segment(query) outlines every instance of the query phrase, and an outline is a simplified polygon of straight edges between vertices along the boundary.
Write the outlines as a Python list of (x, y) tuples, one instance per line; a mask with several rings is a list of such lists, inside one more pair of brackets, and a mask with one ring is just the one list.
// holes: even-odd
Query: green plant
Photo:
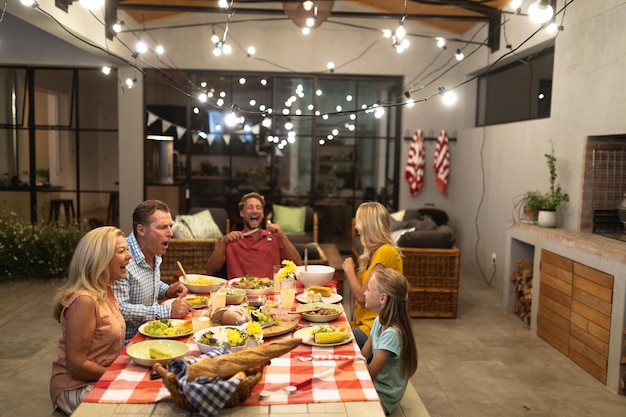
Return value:
[(527, 191), (522, 198), (522, 202), (524, 207), (529, 209), (531, 213), (530, 218), (536, 220), (539, 211), (545, 203), (544, 197), (542, 193), (538, 191)]
[(25, 277), (34, 278), (53, 278), (66, 277), (68, 267), (76, 245), (85, 232), (74, 225), (60, 225), (53, 223), (30, 224), (18, 218), (15, 213), (3, 213), (0, 218), (0, 277), (21, 278)]
[(554, 147), (551, 140), (551, 152), (544, 154), (550, 175), (550, 190), (543, 195), (543, 203), (540, 209), (547, 210), (556, 210), (563, 202), (569, 202), (569, 195), (562, 190), (560, 184), (556, 183), (557, 177), (557, 173), (556, 166), (557, 160), (554, 154)]

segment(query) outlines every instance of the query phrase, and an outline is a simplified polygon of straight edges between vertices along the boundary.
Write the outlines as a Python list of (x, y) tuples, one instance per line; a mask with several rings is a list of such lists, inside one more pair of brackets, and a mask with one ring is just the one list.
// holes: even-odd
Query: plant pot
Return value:
[(524, 217), (522, 220), (523, 223), (532, 224), (536, 224), (537, 220), (537, 212), (532, 209), (532, 208), (528, 206), (524, 206)]
[(556, 214), (556, 210), (540, 210), (538, 214), (537, 225), (541, 227), (552, 228), (556, 227), (557, 219)]

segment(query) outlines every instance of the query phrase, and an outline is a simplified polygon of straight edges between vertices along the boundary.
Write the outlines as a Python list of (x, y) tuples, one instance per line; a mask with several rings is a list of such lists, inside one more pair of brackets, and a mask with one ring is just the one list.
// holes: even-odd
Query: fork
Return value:
[(365, 361), (364, 357), (360, 355), (356, 356), (348, 355), (313, 355), (305, 356), (297, 354), (293, 356), (300, 361), (306, 362), (314, 360), (332, 360), (336, 361), (341, 360), (355, 360)]
[[(271, 232), (270, 233), (268, 229), (267, 240), (268, 243), (272, 241)], [(267, 220), (267, 225), (272, 224), (271, 220)]]

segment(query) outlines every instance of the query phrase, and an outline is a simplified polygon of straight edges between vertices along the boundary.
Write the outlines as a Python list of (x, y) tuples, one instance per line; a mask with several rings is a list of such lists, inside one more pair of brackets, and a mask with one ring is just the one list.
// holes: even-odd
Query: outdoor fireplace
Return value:
[(616, 135), (614, 136), (593, 136), (588, 138), (585, 154), (581, 231), (594, 233), (617, 239), (626, 241), (626, 231), (625, 227), (626, 211), (620, 215), (620, 206), (626, 195), (626, 135)]

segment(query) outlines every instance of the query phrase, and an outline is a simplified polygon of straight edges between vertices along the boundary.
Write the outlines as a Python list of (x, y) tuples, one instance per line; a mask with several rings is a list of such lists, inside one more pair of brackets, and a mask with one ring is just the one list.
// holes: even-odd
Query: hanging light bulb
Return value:
[(247, 56), (249, 57), (253, 56), (256, 52), (256, 50), (254, 46), (251, 46), (247, 48)]
[(464, 59), (464, 53), (459, 49), (458, 48), (455, 54), (455, 57), (457, 61), (460, 61)]
[(115, 33), (120, 33), (122, 30), (122, 26), (124, 23), (123, 21), (119, 21), (114, 24), (113, 24), (112, 28)]
[(315, 18), (313, 17), (308, 17), (305, 22), (306, 26), (310, 28), (314, 26), (315, 24)]
[(542, 24), (546, 23), (553, 17), (554, 11), (548, 0), (538, 0), (531, 4), (528, 9), (528, 13), (531, 20), (537, 23)]
[(109, 75), (111, 71), (111, 67), (107, 65), (106, 65), (102, 67), (102, 71), (105, 75)]
[(517, 10), (522, 6), (523, 2), (523, 0), (512, 0), (509, 4), (509, 8), (513, 10)]
[(303, 2), (302, 7), (303, 5), (304, 10), (308, 11), (312, 10), (314, 4), (313, 1), (309, 0), (307, 0)]
[(20, 0), (21, 4), (24, 6), (28, 7), (32, 7), (36, 5), (36, 4), (35, 0)]
[(302, 29), (302, 33), (305, 35), (309, 35), (311, 31), (312, 30), (308, 27), (303, 27)]
[(146, 52), (148, 51), (148, 47), (146, 43), (140, 40), (138, 40), (135, 48), (137, 52), (141, 54)]
[(436, 39), (437, 43), (437, 47), (441, 48), (445, 48), (446, 44), (446, 40), (445, 39), (441, 37), (437, 37)]
[(155, 49), (156, 54), (158, 55), (162, 55), (164, 52), (164, 47), (161, 45), (157, 45)]

